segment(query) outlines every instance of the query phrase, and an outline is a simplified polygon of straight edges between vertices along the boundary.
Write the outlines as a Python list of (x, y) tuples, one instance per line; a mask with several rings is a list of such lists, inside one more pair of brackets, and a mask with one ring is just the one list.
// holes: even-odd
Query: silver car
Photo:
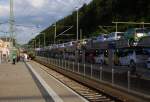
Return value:
[(118, 40), (124, 37), (124, 33), (122, 32), (113, 32), (109, 34), (107, 40), (108, 41)]

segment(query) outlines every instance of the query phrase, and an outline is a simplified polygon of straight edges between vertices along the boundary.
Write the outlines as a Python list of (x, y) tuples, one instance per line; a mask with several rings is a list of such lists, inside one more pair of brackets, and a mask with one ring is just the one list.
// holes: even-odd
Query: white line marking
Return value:
[(43, 87), (44, 87), (48, 94), (52, 97), (55, 102), (63, 102), (63, 100), (54, 92), (52, 88), (49, 87), (49, 86), (42, 78), (33, 68), (30, 64), (26, 63), (32, 72), (39, 81)]
[[(60, 84), (71, 92), (78, 96), (80, 98), (85, 102), (90, 102), (87, 100), (83, 97), (70, 88), (60, 81), (53, 76), (49, 74), (47, 74)], [(41, 64), (40, 66), (42, 67)], [(44, 71), (43, 68), (42, 70)], [(45, 72), (46, 72), (46, 71), (45, 70)]]

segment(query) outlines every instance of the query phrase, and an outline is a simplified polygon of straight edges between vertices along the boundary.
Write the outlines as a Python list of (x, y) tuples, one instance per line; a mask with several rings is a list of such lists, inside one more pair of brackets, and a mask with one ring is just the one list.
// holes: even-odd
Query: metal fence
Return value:
[(74, 61), (70, 61), (62, 59), (47, 58), (43, 57), (37, 57), (37, 60), (53, 65), (64, 70), (71, 71), (71, 72), (76, 73), (81, 75), (98, 81), (107, 83), (112, 85), (112, 86), (124, 88), (129, 91), (133, 91), (137, 93), (142, 93), (146, 95), (150, 95), (150, 80), (142, 79), (139, 77), (132, 76), (130, 71), (126, 71), (114, 68), (104, 68), (103, 66), (99, 65), (83, 63), (75, 63)]

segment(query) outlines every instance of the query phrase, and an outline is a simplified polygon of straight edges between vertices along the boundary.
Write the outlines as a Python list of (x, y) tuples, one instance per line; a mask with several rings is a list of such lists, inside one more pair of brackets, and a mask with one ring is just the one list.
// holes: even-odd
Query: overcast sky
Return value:
[[(72, 11), (74, 11), (76, 7), (81, 7), (84, 3), (88, 3), (93, 0), (14, 0), (14, 6), (15, 24), (15, 28), (17, 41), (22, 44), (26, 43), (31, 39), (37, 35), (38, 33), (46, 28), (56, 21), (72, 13)], [(7, 22), (9, 18), (9, 0), (0, 0), (0, 23), (6, 23), (0, 25), (0, 35), (4, 35), (5, 34), (1, 32), (8, 32), (9, 30), (9, 26)]]

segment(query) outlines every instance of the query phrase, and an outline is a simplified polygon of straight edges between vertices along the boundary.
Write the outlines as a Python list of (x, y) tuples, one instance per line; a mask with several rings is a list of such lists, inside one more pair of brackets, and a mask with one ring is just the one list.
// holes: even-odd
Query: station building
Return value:
[(5, 62), (7, 62), (9, 58), (10, 52), (11, 43), (10, 43), (8, 38), (0, 38), (0, 63)]

